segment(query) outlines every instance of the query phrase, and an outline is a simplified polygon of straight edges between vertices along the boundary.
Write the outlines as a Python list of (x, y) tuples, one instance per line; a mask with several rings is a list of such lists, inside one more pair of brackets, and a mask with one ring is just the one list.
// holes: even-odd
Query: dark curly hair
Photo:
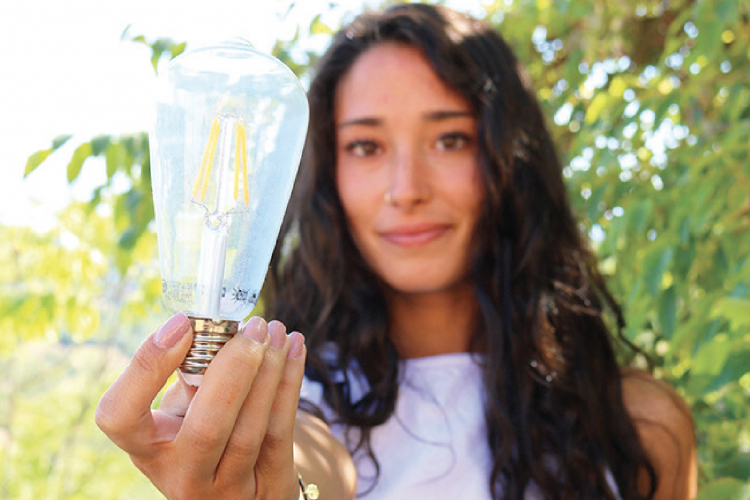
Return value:
[[(479, 327), (472, 344), (486, 353), (483, 369), (486, 398), (487, 444), (494, 459), (488, 486), (493, 497), (521, 500), (528, 485), (535, 483), (548, 499), (641, 499), (636, 482), (640, 474), (650, 479), (650, 499), (656, 490), (656, 473), (641, 445), (621, 396), (621, 376), (606, 315), (613, 319), (622, 342), (622, 311), (609, 293), (574, 219), (566, 195), (561, 165), (533, 91), (517, 59), (500, 35), (485, 23), (440, 6), (401, 3), (380, 13), (364, 13), (338, 32), (319, 64), (310, 88), (311, 125), (302, 164), (264, 290), (266, 313), (305, 333), (309, 352), (306, 376), (323, 384), (325, 402), (333, 408), (343, 424), (362, 429), (357, 447), (366, 450), (377, 464), (370, 447), (370, 429), (387, 421), (394, 411), (398, 390), (398, 355), (387, 334), (389, 314), (380, 282), (365, 263), (351, 237), (335, 184), (336, 148), (334, 106), (337, 84), (364, 52), (385, 40), (407, 44), (423, 53), (440, 79), (471, 102), (479, 122), (480, 166), (486, 200), (475, 235), (476, 247), (472, 262), (476, 296), (480, 309)], [(369, 383), (369, 390), (361, 400), (351, 400), (349, 380), (333, 380), (332, 373), (343, 373), (356, 362)], [(323, 347), (332, 343), (339, 348), (336, 360), (322, 357)]]

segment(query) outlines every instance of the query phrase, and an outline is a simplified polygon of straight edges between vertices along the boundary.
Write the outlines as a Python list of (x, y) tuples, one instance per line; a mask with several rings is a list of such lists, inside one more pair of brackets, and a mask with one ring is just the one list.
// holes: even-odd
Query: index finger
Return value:
[(154, 443), (161, 441), (159, 430), (151, 414), (151, 403), (164, 385), (171, 374), (180, 364), (191, 344), (192, 335), (186, 335), (191, 329), (189, 319), (182, 313), (178, 313), (173, 316), (143, 342), (123, 372), (102, 397), (96, 410), (95, 421), (102, 431), (116, 444), (131, 455), (149, 453)]
[(222, 347), (207, 369), (200, 386), (190, 404), (175, 442), (175, 447), (194, 477), (203, 478), (213, 478), (230, 436), (233, 431), (239, 411), (264, 362), (270, 341), (267, 323), (261, 318), (256, 316), (250, 319), (243, 329)]

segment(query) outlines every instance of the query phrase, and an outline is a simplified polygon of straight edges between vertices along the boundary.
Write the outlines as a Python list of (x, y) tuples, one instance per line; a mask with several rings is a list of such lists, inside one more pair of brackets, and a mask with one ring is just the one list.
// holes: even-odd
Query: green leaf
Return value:
[[(115, 265), (120, 275), (124, 276), (133, 261), (133, 253), (132, 248), (128, 248), (128, 244), (127, 243), (121, 246), (118, 242), (118, 247), (115, 252)], [(131, 245), (134, 246), (135, 242)]]
[(689, 215), (684, 218), (682, 224), (680, 228), (680, 241), (683, 243), (687, 243), (690, 237), (690, 221), (691, 217)]
[(310, 25), (310, 34), (321, 34), (328, 35), (333, 34), (333, 30), (321, 20), (321, 14), (317, 14), (314, 18)]
[(713, 319), (715, 320), (709, 321), (704, 330), (698, 333), (699, 335), (694, 344), (693, 355), (696, 355), (704, 345), (713, 341), (714, 339), (719, 333), (722, 327), (723, 321), (718, 319)]
[(124, 250), (132, 250), (137, 242), (138, 236), (135, 228), (131, 226), (122, 233), (119, 239), (118, 244), (119, 247)]
[(118, 143), (110, 143), (107, 148), (105, 153), (106, 173), (108, 179), (112, 179), (121, 164), (122, 154), (122, 146)]
[(750, 500), (750, 485), (734, 479), (723, 478), (707, 484), (700, 491), (695, 500)]
[(110, 142), (110, 137), (107, 135), (98, 135), (91, 140), (91, 154), (94, 156), (98, 156), (105, 151)]
[(88, 208), (87, 215), (90, 215), (91, 211), (92, 211), (101, 203), (102, 199), (102, 192), (106, 186), (99, 186), (94, 189), (92, 194), (91, 199), (88, 203)]
[(716, 13), (718, 18), (721, 23), (728, 24), (736, 22), (739, 18), (739, 6), (740, 2), (737, 0), (719, 0), (716, 5)]
[(24, 172), (24, 177), (28, 176), (32, 172), (53, 152), (53, 149), (48, 149), (44, 150), (41, 150), (34, 153), (28, 157)]
[(741, 327), (739, 326), (750, 324), (750, 299), (739, 298), (735, 297), (724, 297), (715, 303), (711, 313), (711, 317), (723, 317), (730, 321), (733, 327)]
[(24, 178), (34, 171), (50, 154), (64, 145), (73, 135), (60, 135), (53, 139), (52, 147), (48, 149), (38, 151), (29, 156), (24, 171)]
[(636, 203), (631, 207), (629, 209), (628, 225), (630, 230), (637, 235), (641, 235), (645, 232), (649, 218), (653, 210), (654, 203), (649, 198)]
[(704, 390), (706, 394), (723, 388), (730, 383), (738, 380), (750, 371), (750, 343), (742, 342), (733, 342), (731, 351), (727, 356), (725, 361), (719, 373)]
[(663, 276), (672, 260), (674, 253), (672, 246), (662, 250), (658, 249), (650, 253), (646, 258), (644, 273), (644, 277), (647, 289), (655, 298), (662, 284)]
[(75, 151), (67, 168), (67, 179), (69, 183), (72, 183), (78, 176), (86, 159), (92, 154), (92, 147), (90, 142), (87, 142), (80, 145)]
[(718, 375), (728, 356), (732, 346), (731, 342), (717, 338), (714, 341), (704, 344), (696, 354), (693, 360), (692, 375)]
[(700, 39), (701, 45), (697, 46), (699, 49), (695, 55), (705, 55), (711, 61), (721, 49), (722, 45), (721, 35), (723, 30), (723, 23), (717, 22), (716, 17), (713, 13), (715, 6), (713, 2), (700, 2), (699, 4), (708, 8), (704, 10), (710, 11), (711, 14), (702, 16), (696, 20), (696, 24), (700, 32)]
[(729, 341), (724, 335), (704, 344), (695, 355), (690, 373), (690, 379), (686, 388), (691, 396), (698, 398), (719, 390), (729, 384), (738, 380), (750, 371), (750, 342), (746, 340)]
[(715, 464), (714, 471), (717, 476), (726, 477), (731, 477), (743, 480), (750, 478), (750, 454), (746, 453), (719, 462)]
[(136, 188), (131, 188), (125, 195), (125, 206), (129, 213), (133, 214), (137, 211), (140, 206), (143, 199), (143, 193)]
[(606, 93), (598, 93), (594, 98), (587, 109), (585, 117), (585, 121), (587, 124), (591, 124), (597, 121), (604, 110), (608, 101), (608, 97)]
[(66, 134), (64, 135), (59, 135), (53, 140), (52, 147), (53, 151), (58, 149), (66, 143), (72, 136), (73, 135)]
[(154, 49), (151, 59), (151, 63), (155, 73), (158, 71), (158, 62), (160, 58), (162, 53), (155, 50)]
[(615, 253), (622, 240), (627, 241), (627, 226), (625, 218), (622, 217), (613, 219), (605, 229), (607, 236), (601, 249), (604, 253)]
[(599, 204), (610, 186), (607, 184), (603, 184), (592, 191), (592, 193), (586, 203), (588, 207), (587, 212), (588, 217), (593, 221), (597, 220), (600, 213)]
[(688, 277), (696, 258), (696, 249), (697, 245), (695, 241), (690, 241), (689, 243), (681, 245), (675, 254), (674, 265), (671, 272), (676, 275), (675, 279), (682, 280), (689, 279)]
[(676, 320), (677, 319), (676, 310), (677, 299), (674, 286), (671, 286), (660, 295), (659, 302), (658, 317), (662, 335), (667, 339), (671, 339), (675, 330)]
[(170, 50), (172, 58), (173, 58), (183, 53), (186, 47), (186, 42), (182, 42), (184, 43), (174, 44), (172, 45)]

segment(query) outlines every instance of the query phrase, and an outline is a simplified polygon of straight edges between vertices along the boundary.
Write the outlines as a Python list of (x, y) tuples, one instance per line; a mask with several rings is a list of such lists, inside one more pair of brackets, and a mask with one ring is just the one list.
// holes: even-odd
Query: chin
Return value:
[(440, 293), (452, 293), (464, 288), (471, 283), (466, 277), (450, 276), (431, 276), (423, 274), (418, 275), (395, 277), (390, 278), (386, 277), (385, 282), (388, 287), (393, 291), (400, 294), (417, 295)]

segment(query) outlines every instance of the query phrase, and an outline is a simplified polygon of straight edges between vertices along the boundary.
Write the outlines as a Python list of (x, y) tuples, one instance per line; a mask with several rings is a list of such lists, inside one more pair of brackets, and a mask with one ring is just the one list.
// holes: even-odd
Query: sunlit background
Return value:
[[(264, 52), (280, 51), (303, 72), (328, 43), (331, 31), (366, 7), (385, 3), (377, 0), (120, 0), (20, 0), (0, 2), (0, 449), (0, 500), (51, 499), (155, 499), (161, 497), (93, 424), (94, 405), (146, 335), (164, 319), (155, 235), (150, 230), (150, 184), (140, 168), (153, 112), (154, 69), (151, 60), (154, 41), (164, 38), (193, 47), (241, 35)], [(696, 424), (701, 491), (699, 500), (750, 499), (750, 159), (750, 0), (454, 0), (443, 2), (485, 18), (499, 28), (526, 66), (562, 157), (571, 202), (599, 258), (602, 272), (629, 319), (623, 334), (652, 357), (655, 375), (673, 385), (691, 407)], [(67, 169), (76, 150), (104, 134), (112, 150), (124, 151), (126, 140), (135, 139), (134, 155), (108, 175), (104, 157), (88, 154), (79, 175), (68, 183)], [(24, 179), (27, 157), (50, 147), (56, 136), (73, 135)]]
[[(361, 0), (337, 1), (334, 9), (323, 0), (288, 1), (240, 0), (185, 1), (169, 0), (156, 1), (33, 0), (6, 2), (0, 5), (0, 113), (1, 175), (5, 196), (0, 196), (0, 223), (17, 225), (30, 225), (41, 232), (55, 224), (54, 213), (67, 205), (72, 199), (87, 200), (93, 187), (102, 184), (102, 171), (88, 162), (74, 185), (67, 187), (65, 165), (78, 144), (98, 134), (118, 134), (148, 130), (153, 113), (152, 98), (155, 72), (150, 63), (151, 48), (131, 40), (140, 35), (152, 39), (167, 37), (192, 47), (242, 36), (264, 52), (270, 52), (276, 40), (293, 38), (296, 30), (318, 14), (334, 26), (353, 12), (377, 2)], [(73, 133), (73, 138), (24, 181), (23, 174), (27, 157), (35, 151), (48, 148), (55, 136)], [(304, 42), (307, 47), (320, 51), (327, 38), (308, 37)]]

